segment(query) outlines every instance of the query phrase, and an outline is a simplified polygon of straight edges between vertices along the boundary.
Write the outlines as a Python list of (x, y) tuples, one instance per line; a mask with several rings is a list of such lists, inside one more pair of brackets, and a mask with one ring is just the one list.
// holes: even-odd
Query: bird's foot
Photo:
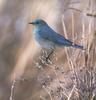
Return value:
[(45, 59), (47, 64), (52, 64), (52, 62), (50, 58), (51, 57), (46, 57), (46, 59)]

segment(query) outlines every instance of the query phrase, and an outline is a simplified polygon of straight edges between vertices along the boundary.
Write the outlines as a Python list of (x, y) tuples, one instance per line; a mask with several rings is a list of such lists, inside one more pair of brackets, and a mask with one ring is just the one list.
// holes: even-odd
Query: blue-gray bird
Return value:
[(61, 35), (54, 31), (44, 20), (40, 19), (36, 19), (34, 20), (28, 24), (31, 24), (35, 26), (35, 27), (33, 31), (35, 40), (39, 43), (42, 48), (51, 49), (51, 51), (46, 58), (46, 61), (48, 61), (48, 60), (53, 52), (54, 52), (54, 48), (58, 46), (59, 47), (72, 47), (76, 48), (81, 49), (83, 50), (83, 46), (81, 46), (77, 44), (75, 44)]
[(28, 24), (31, 24), (35, 26), (35, 27), (33, 31), (35, 39), (40, 45), (42, 48), (50, 49), (54, 49), (56, 46), (61, 47), (72, 47), (80, 49), (83, 49), (83, 46), (76, 44), (75, 44), (61, 35), (54, 31), (44, 20), (40, 19), (36, 19), (34, 20)]
[(72, 47), (76, 48), (81, 49), (83, 50), (83, 46), (81, 46), (77, 44), (75, 44), (61, 35), (54, 31), (44, 20), (40, 19), (36, 19), (34, 20), (28, 24), (31, 24), (35, 26), (35, 27), (33, 31), (35, 40), (39, 43), (42, 48), (50, 49), (51, 51), (46, 58), (47, 63), (48, 61), (49, 60), (51, 55), (54, 51), (54, 48), (58, 46), (59, 47)]

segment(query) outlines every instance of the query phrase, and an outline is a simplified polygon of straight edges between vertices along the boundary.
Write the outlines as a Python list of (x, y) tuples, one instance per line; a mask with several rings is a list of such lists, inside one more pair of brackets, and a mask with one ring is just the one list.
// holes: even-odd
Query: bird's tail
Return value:
[(84, 50), (84, 47), (80, 45), (74, 44), (73, 43), (72, 47)]

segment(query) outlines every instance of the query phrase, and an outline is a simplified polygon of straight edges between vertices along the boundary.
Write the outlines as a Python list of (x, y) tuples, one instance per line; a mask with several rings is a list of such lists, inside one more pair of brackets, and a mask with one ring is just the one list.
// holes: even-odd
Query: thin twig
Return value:
[(67, 100), (70, 100), (74, 91), (76, 86), (74, 85), (69, 95)]
[(76, 11), (80, 13), (84, 12), (79, 9), (71, 7), (69, 7), (64, 10), (66, 12), (68, 10), (72, 10)]
[(11, 92), (9, 100), (13, 100), (14, 89), (15, 87), (16, 80), (14, 80), (11, 87)]
[[(62, 19), (63, 31), (65, 32), (63, 32), (66, 38), (68, 39), (66, 27), (64, 21), (64, 15), (62, 15)], [(65, 48), (66, 53), (67, 57), (67, 60), (70, 67), (69, 67), (71, 71), (72, 69), (72, 68), (69, 58), (68, 52), (68, 48)]]
[[(76, 74), (76, 71), (75, 72), (74, 64), (71, 58), (71, 60), (68, 53), (68, 49), (66, 48), (66, 55), (67, 55), (67, 59), (71, 70), (73, 70), (73, 72), (75, 76), (75, 81), (78, 85), (77, 74)], [(64, 23), (64, 15), (62, 17), (63, 30), (64, 30), (64, 33), (66, 38), (67, 37), (68, 39), (67, 32), (66, 32), (65, 23)], [(74, 24), (72, 23), (72, 25)], [(72, 29), (73, 31), (74, 29)], [(74, 28), (74, 27), (73, 27)]]
[(45, 100), (46, 100), (45, 97), (41, 96), (40, 95), (40, 99)]
[(74, 13), (72, 11), (72, 33), (73, 45), (74, 43), (74, 31), (75, 33), (74, 29), (76, 28), (74, 28), (75, 26), (74, 22), (75, 24), (74, 20), (75, 22), (74, 17)]

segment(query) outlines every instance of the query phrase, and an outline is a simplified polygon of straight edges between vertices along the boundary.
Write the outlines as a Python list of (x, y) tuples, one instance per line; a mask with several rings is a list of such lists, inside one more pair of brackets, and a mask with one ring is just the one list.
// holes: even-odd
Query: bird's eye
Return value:
[(39, 22), (36, 22), (36, 24), (39, 24)]

